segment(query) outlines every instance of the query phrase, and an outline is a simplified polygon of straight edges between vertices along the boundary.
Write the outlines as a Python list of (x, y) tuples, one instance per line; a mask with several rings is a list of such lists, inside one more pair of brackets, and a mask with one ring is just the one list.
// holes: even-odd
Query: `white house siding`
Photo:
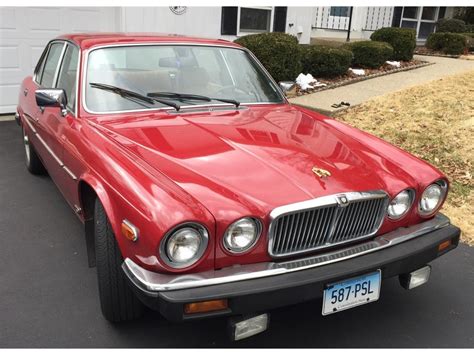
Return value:
[[(378, 28), (387, 27), (391, 26), (393, 15), (393, 7), (353, 7), (350, 38), (353, 39), (369, 39), (371, 34)], [(349, 18), (340, 18), (329, 16), (330, 12), (330, 7), (315, 7), (313, 12), (314, 14), (313, 29), (312, 27), (311, 37), (319, 38), (342, 39), (346, 39), (349, 25)]]
[[(312, 33), (311, 29), (314, 19), (314, 7), (288, 7), (287, 17), (286, 24), (286, 32), (296, 36), (299, 38), (299, 42), (303, 44), (307, 44), (310, 42), (311, 34)], [(293, 24), (293, 26), (289, 25)]]
[[(369, 39), (371, 34), (376, 30), (383, 27), (391, 27), (395, 9), (394, 7), (377, 7), (353, 7), (353, 13), (350, 34), (350, 40), (360, 40)], [(345, 18), (330, 16), (330, 11), (331, 7), (314, 7), (313, 13), (314, 19), (311, 33), (311, 37), (323, 39), (329, 39), (344, 40), (347, 36), (349, 17)], [(451, 18), (453, 15), (454, 7), (446, 7), (444, 18)], [(417, 44), (425, 44), (426, 38), (417, 37)], [(422, 8), (419, 8), (419, 14), (421, 15)], [(429, 22), (426, 20), (420, 20), (423, 22)], [(401, 25), (397, 22), (395, 26)]]
[(127, 7), (121, 9), (122, 19), (122, 30), (126, 32), (154, 32), (178, 34), (192, 36), (214, 38), (222, 38), (232, 40), (236, 38), (235, 36), (221, 36), (221, 7), (187, 7), (185, 12), (179, 16), (175, 14), (167, 7)]
[[(176, 15), (167, 7), (152, 7), (148, 8), (140, 7), (129, 7), (121, 9), (122, 25), (122, 30), (126, 32), (157, 32), (178, 34), (212, 38), (219, 38), (229, 40), (234, 40), (240, 36), (248, 34), (249, 33), (239, 33), (235, 36), (227, 35), (221, 35), (221, 7), (187, 7), (185, 12), (180, 15)], [(298, 37), (301, 43), (309, 43), (311, 35), (311, 26), (313, 19), (313, 7), (289, 7), (287, 12), (286, 31)]]

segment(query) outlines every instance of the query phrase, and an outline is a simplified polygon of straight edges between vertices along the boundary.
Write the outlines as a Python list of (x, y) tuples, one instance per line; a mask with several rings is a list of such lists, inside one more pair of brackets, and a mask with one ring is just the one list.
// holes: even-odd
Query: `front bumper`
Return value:
[[(357, 245), (320, 255), (288, 261), (270, 262), (236, 266), (223, 269), (192, 274), (178, 275), (159, 274), (145, 270), (129, 259), (125, 260), (122, 267), (138, 296), (147, 306), (158, 311), (169, 320), (178, 321), (222, 315), (246, 314), (321, 298), (326, 284), (381, 269), (383, 279), (410, 272), (425, 265), (429, 262), (457, 246), (460, 235), (460, 229), (450, 224), (449, 219), (440, 213), (430, 220), (407, 228), (402, 228)], [(228, 299), (228, 309), (216, 312), (188, 315), (184, 314), (184, 305), (188, 303), (223, 298)], [(452, 244), (440, 253), (438, 246), (449, 239)]]

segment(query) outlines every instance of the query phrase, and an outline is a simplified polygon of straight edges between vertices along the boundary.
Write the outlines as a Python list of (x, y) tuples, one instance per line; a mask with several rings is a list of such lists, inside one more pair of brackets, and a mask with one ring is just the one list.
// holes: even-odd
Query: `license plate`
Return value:
[(363, 275), (335, 283), (329, 284), (324, 291), (323, 298), (323, 303), (322, 314), (327, 315), (338, 312), (361, 305), (376, 301), (379, 299), (381, 280), (381, 273), (379, 269), (378, 271), (372, 273)]

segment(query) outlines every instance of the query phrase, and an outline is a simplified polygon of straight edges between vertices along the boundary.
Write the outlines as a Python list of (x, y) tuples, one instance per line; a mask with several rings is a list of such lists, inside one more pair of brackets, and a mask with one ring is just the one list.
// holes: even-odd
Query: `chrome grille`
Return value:
[(381, 191), (359, 193), (355, 192), (339, 195), (328, 196), (313, 200), (277, 208), (271, 214), (272, 220), (269, 233), (269, 254), (276, 257), (305, 253), (369, 237), (375, 234), (383, 221), (388, 200), (386, 193)]

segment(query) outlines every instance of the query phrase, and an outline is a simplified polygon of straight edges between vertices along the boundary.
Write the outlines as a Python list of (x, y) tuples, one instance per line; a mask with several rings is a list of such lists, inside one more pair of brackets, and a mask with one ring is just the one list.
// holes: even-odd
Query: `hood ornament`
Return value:
[(312, 168), (312, 172), (320, 178), (323, 178), (331, 176), (331, 173), (328, 171), (324, 169), (319, 168), (315, 166)]

